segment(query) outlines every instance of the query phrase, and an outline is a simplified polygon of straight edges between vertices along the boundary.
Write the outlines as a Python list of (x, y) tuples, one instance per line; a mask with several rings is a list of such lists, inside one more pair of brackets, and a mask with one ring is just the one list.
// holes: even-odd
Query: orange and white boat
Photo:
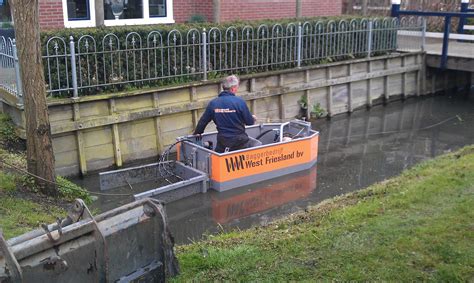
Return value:
[(256, 146), (236, 151), (220, 153), (214, 151), (217, 140), (217, 132), (205, 133), (199, 136), (191, 136), (179, 137), (176, 144), (177, 160), (173, 162), (167, 161), (165, 157), (158, 163), (101, 173), (100, 175), (101, 189), (106, 190), (114, 187), (128, 185), (138, 182), (142, 182), (160, 176), (166, 179), (174, 177), (175, 181), (160, 187), (144, 191), (135, 195), (135, 199), (141, 199), (146, 197), (163, 198), (165, 193), (183, 197), (198, 192), (205, 192), (210, 188), (221, 192), (311, 168), (317, 162), (318, 150), (319, 132), (312, 130), (310, 122), (295, 120), (290, 122), (278, 123), (267, 123), (246, 127), (246, 132), (250, 139), (254, 140)]

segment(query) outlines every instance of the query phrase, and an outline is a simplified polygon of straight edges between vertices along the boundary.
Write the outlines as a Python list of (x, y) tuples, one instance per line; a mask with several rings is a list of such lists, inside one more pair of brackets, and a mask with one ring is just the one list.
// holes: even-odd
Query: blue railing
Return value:
[(401, 1), (399, 0), (392, 0), (392, 4), (391, 13), (392, 17), (409, 16), (432, 17), (444, 17), (444, 28), (443, 43), (440, 68), (445, 69), (447, 65), (449, 44), (449, 39), (451, 28), (452, 18), (459, 18), (460, 20), (458, 29), (458, 33), (463, 34), (464, 32), (464, 27), (468, 18), (474, 18), (474, 9), (469, 9), (469, 0), (461, 0), (461, 12), (440, 12), (424, 11), (402, 10), (400, 9)]

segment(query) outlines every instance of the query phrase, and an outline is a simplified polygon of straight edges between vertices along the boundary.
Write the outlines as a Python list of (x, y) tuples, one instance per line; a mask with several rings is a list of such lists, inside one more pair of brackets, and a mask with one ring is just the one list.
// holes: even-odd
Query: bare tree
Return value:
[(24, 104), (26, 123), (27, 147), (27, 159), (28, 171), (42, 178), (43, 180), (36, 178), (36, 184), (45, 194), (56, 196), (58, 193), (56, 187), (53, 182), (55, 181), (54, 160), (48, 111), (46, 100), (46, 93), (44, 75), (41, 54), (41, 48), (38, 15), (38, 0), (11, 0), (11, 8), (15, 29), (15, 33), (18, 49), (18, 54), (23, 84)]

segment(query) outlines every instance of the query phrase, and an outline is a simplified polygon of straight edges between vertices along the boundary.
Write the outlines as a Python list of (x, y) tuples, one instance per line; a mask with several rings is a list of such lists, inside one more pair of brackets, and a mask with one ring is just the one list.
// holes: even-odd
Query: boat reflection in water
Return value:
[(223, 224), (265, 211), (269, 210), (275, 207), (280, 207), (287, 203), (296, 201), (307, 197), (315, 190), (317, 181), (317, 166), (314, 166), (310, 169), (303, 171), (266, 182), (257, 184), (239, 189), (217, 194), (211, 195), (212, 217), (217, 222)]

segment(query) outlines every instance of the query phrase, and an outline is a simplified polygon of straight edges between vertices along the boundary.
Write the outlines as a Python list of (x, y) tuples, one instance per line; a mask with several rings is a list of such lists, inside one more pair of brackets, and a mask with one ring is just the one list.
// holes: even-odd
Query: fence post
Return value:
[(202, 34), (202, 61), (203, 77), (203, 81), (206, 81), (207, 79), (207, 35), (206, 30), (204, 27)]
[(369, 21), (368, 26), (368, 32), (367, 49), (367, 57), (369, 58), (371, 57), (372, 49), (372, 42), (373, 26), (373, 22), (371, 21)]
[(73, 36), (70, 36), (70, 54), (72, 79), (73, 91), (73, 98), (78, 98), (78, 92), (77, 75), (76, 64), (75, 49), (75, 45), (74, 41)]
[(440, 68), (443, 70), (446, 68), (447, 64), (448, 56), (449, 40), (451, 25), (451, 18), (450, 16), (446, 16), (445, 18), (444, 33), (442, 51), (441, 60), (441, 64)]
[[(458, 30), (456, 31), (460, 34), (463, 34), (464, 32), (464, 26), (466, 22), (466, 20), (465, 16), (460, 16)], [(469, 0), (461, 0), (461, 13), (467, 13), (469, 9)]]
[(391, 3), (392, 3), (391, 8), (391, 17), (395, 17), (397, 18), (399, 17), (399, 13), (401, 4), (401, 0), (392, 0)]
[(423, 17), (422, 20), (422, 36), (421, 49), (423, 53), (425, 51), (426, 41), (426, 35), (427, 25), (427, 21), (425, 17)]
[(17, 54), (17, 50), (16, 41), (14, 38), (12, 41), (12, 50), (14, 62), (15, 76), (16, 80), (17, 94), (19, 100), (19, 104), (23, 105), (24, 101), (23, 100), (23, 93), (22, 82), (20, 72), (19, 59)]
[(301, 21), (298, 25), (298, 31), (297, 48), (297, 67), (300, 68), (301, 66), (301, 61), (302, 43), (302, 30)]

